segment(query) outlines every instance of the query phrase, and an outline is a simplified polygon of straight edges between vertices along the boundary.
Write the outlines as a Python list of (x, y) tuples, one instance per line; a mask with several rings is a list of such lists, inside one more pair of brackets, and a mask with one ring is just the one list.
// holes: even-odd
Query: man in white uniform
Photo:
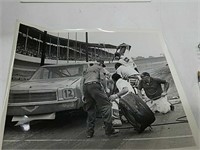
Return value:
[(132, 87), (130, 83), (123, 79), (122, 78), (119, 74), (116, 73), (112, 75), (112, 78), (115, 83), (117, 88), (119, 92), (110, 96), (109, 98), (111, 101), (117, 99), (115, 98), (123, 97), (129, 93), (130, 92), (134, 93), (134, 89)]
[(128, 66), (125, 66), (120, 63), (116, 63), (115, 65), (116, 73), (118, 74), (124, 79), (131, 83), (132, 87), (134, 87), (135, 93), (134, 91), (135, 95), (137, 93), (137, 89), (136, 89), (138, 85), (139, 81), (140, 80), (141, 80), (140, 74), (132, 67)]
[(117, 62), (120, 63), (124, 65), (124, 66), (128, 66), (133, 67), (139, 74), (139, 71), (135, 62), (134, 63), (134, 58), (133, 57), (120, 55), (120, 53), (115, 53), (115, 59), (119, 61)]
[(117, 51), (118, 51), (119, 48), (120, 49), (119, 52), (117, 52), (115, 54), (115, 59), (119, 61), (118, 62), (126, 66), (130, 66), (132, 67), (139, 73), (137, 66), (134, 61), (134, 60), (133, 56), (132, 58), (130, 52), (131, 46), (124, 43), (123, 43), (118, 46)]
[(126, 95), (131, 92), (134, 93), (135, 93), (135, 92), (130, 83), (123, 79), (121, 77), (119, 74), (116, 73), (112, 75), (112, 80), (114, 81), (119, 92), (110, 96), (109, 98), (112, 102), (112, 106), (113, 112), (115, 116), (114, 117), (113, 124), (114, 126), (118, 126), (122, 125), (122, 123), (119, 116), (119, 109), (118, 105), (119, 103), (119, 99), (120, 97), (124, 97)]
[(124, 65), (120, 63), (116, 63), (115, 65), (116, 73), (120, 75), (121, 77), (125, 79), (132, 76), (138, 76), (139, 74), (133, 67), (127, 66)]

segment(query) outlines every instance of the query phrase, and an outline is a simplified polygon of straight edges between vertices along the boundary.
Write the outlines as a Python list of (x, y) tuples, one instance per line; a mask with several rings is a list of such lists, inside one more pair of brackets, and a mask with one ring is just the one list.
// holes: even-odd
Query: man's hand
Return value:
[(118, 98), (118, 95), (116, 94), (111, 95), (109, 98), (112, 102), (113, 101)]
[(105, 89), (106, 93), (110, 93), (110, 89), (106, 87), (106, 91)]
[(165, 97), (167, 94), (167, 92), (163, 92), (161, 95), (161, 97)]
[(123, 78), (124, 80), (128, 80), (128, 76), (125, 74)]

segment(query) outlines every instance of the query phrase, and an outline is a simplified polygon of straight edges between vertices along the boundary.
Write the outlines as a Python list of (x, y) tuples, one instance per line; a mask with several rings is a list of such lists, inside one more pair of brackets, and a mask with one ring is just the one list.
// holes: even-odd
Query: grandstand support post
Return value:
[(88, 62), (88, 32), (86, 32), (86, 62)]
[(96, 60), (96, 47), (94, 45), (95, 57), (95, 62)]
[(40, 46), (41, 42), (40, 44), (41, 37), (41, 34), (39, 34), (38, 47), (38, 51), (37, 55), (40, 56)]
[(80, 50), (79, 57), (80, 61), (82, 56), (81, 55), (82, 51), (81, 48), (81, 43), (79, 46), (79, 52)]
[(29, 51), (27, 49), (28, 36), (30, 35), (28, 35), (29, 33), (29, 28), (27, 28), (26, 36), (25, 45), (25, 52)]
[(75, 34), (75, 46), (74, 57), (75, 63), (77, 59), (77, 50), (76, 52), (77, 48), (77, 31)]
[(57, 65), (59, 60), (60, 54), (60, 43), (59, 38), (59, 34), (58, 32), (57, 41), (57, 54), (56, 63)]
[(47, 31), (44, 31), (43, 34), (42, 43), (43, 41), (42, 46), (42, 50), (41, 61), (40, 66), (43, 66), (45, 61), (46, 45), (47, 35)]
[(105, 44), (106, 43), (103, 43), (104, 51), (104, 57), (106, 61), (107, 59), (107, 50)]
[(109, 63), (110, 63), (110, 51), (108, 47), (107, 51), (108, 49), (107, 54), (107, 55)]
[(50, 38), (49, 51), (49, 56), (51, 59), (51, 46), (52, 46), (51, 42), (51, 38)]
[(100, 56), (100, 50), (98, 46), (98, 59)]
[(103, 57), (103, 52), (101, 48), (100, 51), (100, 56)]
[(68, 36), (67, 49), (67, 62), (69, 62), (69, 34), (68, 32)]

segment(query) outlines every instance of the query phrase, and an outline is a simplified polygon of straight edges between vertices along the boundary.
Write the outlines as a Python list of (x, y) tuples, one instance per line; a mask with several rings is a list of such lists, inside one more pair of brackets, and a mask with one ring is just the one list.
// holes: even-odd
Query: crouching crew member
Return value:
[(84, 109), (86, 110), (88, 114), (87, 119), (87, 137), (89, 138), (93, 137), (94, 133), (95, 123), (96, 118), (96, 114), (97, 110), (101, 112), (104, 121), (105, 129), (105, 134), (108, 136), (115, 134), (119, 132), (119, 130), (115, 130), (112, 125), (112, 117), (111, 104), (107, 95), (105, 92), (105, 89), (103, 85), (105, 85), (105, 77), (104, 72), (102, 66), (95, 64), (93, 65), (88, 67), (87, 69), (83, 74), (83, 91), (85, 99)]
[(139, 73), (139, 71), (135, 62), (134, 63), (134, 59), (132, 56), (131, 58), (121, 55), (119, 54), (121, 53), (115, 53), (115, 60), (118, 60), (118, 63), (120, 63), (124, 65), (125, 66), (129, 66), (133, 68)]
[(131, 83), (132, 87), (133, 87), (135, 92), (133, 93), (137, 94), (137, 89), (136, 89), (139, 83), (140, 78), (141, 79), (140, 75), (134, 68), (129, 66), (125, 66), (120, 63), (116, 63), (115, 65), (116, 73), (118, 74), (124, 79)]
[(127, 78), (133, 76), (139, 76), (139, 73), (132, 67), (128, 66), (124, 66), (124, 65), (120, 63), (116, 63), (115, 65), (116, 73), (120, 75), (121, 77), (126, 79)]
[[(116, 93), (110, 96), (109, 99), (115, 103), (119, 104), (119, 99), (120, 97), (124, 97), (126, 95), (131, 92), (133, 93), (135, 92), (133, 88), (130, 83), (123, 79), (121, 77), (119, 74), (116, 73), (112, 75), (112, 80), (114, 81), (114, 85), (115, 83), (117, 90), (118, 88), (118, 93)], [(119, 117), (115, 117), (117, 118), (113, 120), (113, 124), (114, 126), (118, 126), (122, 125), (122, 123), (120, 119), (120, 116), (117, 116)], [(117, 108), (115, 105), (115, 110), (118, 111), (119, 111), (119, 108), (117, 104)]]
[(123, 79), (121, 77), (119, 74), (116, 73), (112, 75), (112, 79), (114, 82), (119, 92), (110, 96), (109, 99), (112, 101), (116, 99), (116, 98), (123, 97), (129, 93), (130, 92), (134, 93), (134, 90), (130, 84), (130, 83)]
[[(144, 89), (144, 91), (147, 97), (150, 99), (151, 103), (149, 105), (147, 102), (147, 104), (153, 112), (155, 112), (157, 111), (164, 114), (170, 111), (171, 110), (169, 109), (174, 110), (174, 106), (169, 103), (167, 99), (167, 92), (169, 87), (169, 83), (165, 80), (159, 79), (160, 78), (155, 78), (151, 77), (149, 73), (145, 72), (144, 71), (141, 75), (142, 81), (141, 79), (138, 88), (138, 94), (143, 100), (143, 97), (141, 93), (141, 90)], [(164, 89), (162, 89), (162, 84), (164, 84)]]

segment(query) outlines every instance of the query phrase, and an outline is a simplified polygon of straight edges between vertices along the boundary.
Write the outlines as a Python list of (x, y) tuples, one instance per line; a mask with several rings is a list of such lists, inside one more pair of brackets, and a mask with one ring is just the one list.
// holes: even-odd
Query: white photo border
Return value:
[[(162, 49), (167, 61), (173, 78), (178, 92), (180, 96), (183, 107), (184, 110), (188, 120), (190, 128), (196, 144), (197, 148), (199, 148), (199, 138), (200, 132), (198, 129), (198, 127), (190, 107), (189, 102), (184, 92), (181, 81), (180, 82), (179, 76), (174, 65), (172, 58), (165, 41), (162, 31), (156, 30), (152, 30), (148, 29), (144, 30), (132, 29), (131, 28), (121, 29), (105, 28), (107, 29), (100, 28), (96, 28), (94, 29), (60, 29), (54, 30), (50, 29), (51, 32), (59, 33), (72, 32), (120, 32), (125, 32), (130, 31), (134, 33), (138, 32), (143, 33), (153, 33), (157, 34), (160, 40), (161, 45)], [(15, 34), (14, 34), (12, 50), (9, 65), (9, 76), (7, 81), (6, 90), (4, 98), (4, 104), (2, 113), (3, 115), (1, 122), (1, 131), (4, 131), (5, 121), (7, 108), (8, 102), (9, 93), (11, 82), (12, 73), (14, 62), (16, 46), (18, 34), (18, 32), (20, 24), (26, 24), (24, 25), (35, 27), (40, 29), (44, 31), (49, 30), (49, 29), (36, 25), (34, 25), (17, 20), (16, 22), (15, 29)], [(2, 148), (4, 132), (1, 132), (1, 134), (0, 138), (2, 142), (0, 146)], [(30, 0), (20, 0), (23, 1), (32, 1)]]

